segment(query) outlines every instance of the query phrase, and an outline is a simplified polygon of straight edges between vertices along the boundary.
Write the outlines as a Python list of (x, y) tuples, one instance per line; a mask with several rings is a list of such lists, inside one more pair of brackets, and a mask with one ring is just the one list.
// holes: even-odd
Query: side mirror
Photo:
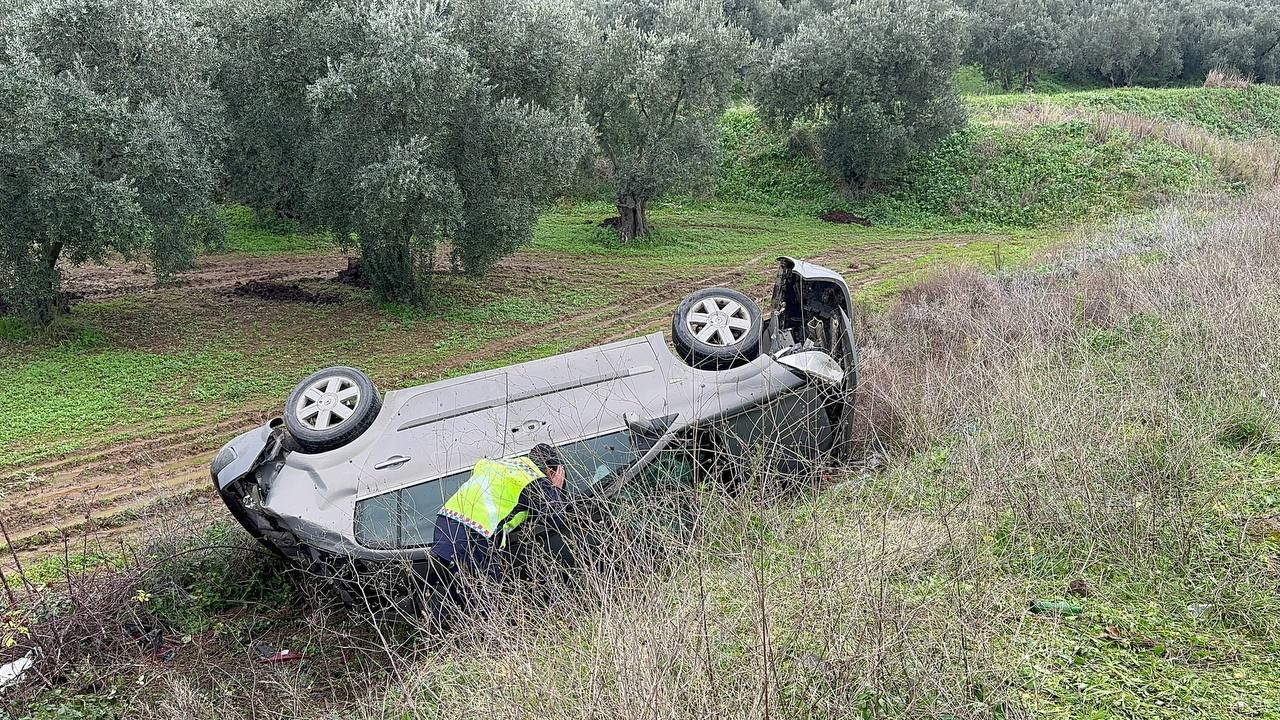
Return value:
[(654, 419), (642, 418), (637, 413), (627, 412), (622, 416), (628, 429), (641, 437), (652, 439), (656, 439), (662, 436), (670, 427), (677, 416), (676, 414)]
[(844, 379), (845, 373), (838, 362), (823, 351), (814, 349), (794, 352), (775, 358), (777, 362), (783, 365), (797, 375), (811, 381), (817, 381), (830, 386), (837, 387), (841, 385)]

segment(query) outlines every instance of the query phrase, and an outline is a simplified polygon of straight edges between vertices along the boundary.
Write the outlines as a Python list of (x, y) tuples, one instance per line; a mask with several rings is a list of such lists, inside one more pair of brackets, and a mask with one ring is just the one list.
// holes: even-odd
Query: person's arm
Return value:
[(567, 492), (564, 488), (563, 469), (561, 469), (551, 477), (543, 477), (527, 486), (521, 494), (521, 504), (536, 518), (548, 526), (557, 529), (564, 529), (569, 501)]

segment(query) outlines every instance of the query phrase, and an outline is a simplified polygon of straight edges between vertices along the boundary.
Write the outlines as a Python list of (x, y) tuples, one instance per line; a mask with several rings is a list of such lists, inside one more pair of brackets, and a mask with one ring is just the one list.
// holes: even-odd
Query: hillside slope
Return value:
[[(1150, 208), (1177, 197), (1204, 191), (1239, 190), (1277, 167), (1275, 156), (1258, 158), (1253, 150), (1222, 146), (1234, 143), (1267, 146), (1280, 130), (1280, 88), (1258, 86), (1245, 91), (1192, 89), (1162, 90), (1135, 89), (1105, 90), (1046, 95), (1018, 94), (969, 98), (971, 125), (910, 164), (901, 181), (860, 196), (840, 192), (815, 164), (790, 150), (786, 139), (769, 130), (749, 106), (730, 110), (722, 121), (723, 173), (712, 197), (700, 201), (713, 206), (764, 205), (780, 215), (813, 214), (837, 208), (862, 214), (881, 225), (946, 229), (1028, 228), (1102, 218), (1128, 211)], [(1261, 170), (1240, 171), (1239, 163), (1263, 165)]]

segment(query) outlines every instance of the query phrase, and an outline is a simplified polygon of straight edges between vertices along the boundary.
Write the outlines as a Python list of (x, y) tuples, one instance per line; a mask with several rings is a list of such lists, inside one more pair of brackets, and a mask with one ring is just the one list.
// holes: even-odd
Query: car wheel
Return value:
[(755, 302), (738, 291), (722, 288), (707, 288), (688, 295), (677, 307), (673, 316), (672, 335), (673, 343), (679, 355), (692, 367), (711, 369), (728, 369), (754, 360), (759, 353), (763, 315)]
[(332, 367), (314, 373), (300, 383), (290, 396), (284, 414), (286, 426), (300, 451), (307, 453), (321, 453), (341, 447), (358, 437), (373, 423), (381, 407), (381, 398), (376, 387), (367, 375), (350, 367)]

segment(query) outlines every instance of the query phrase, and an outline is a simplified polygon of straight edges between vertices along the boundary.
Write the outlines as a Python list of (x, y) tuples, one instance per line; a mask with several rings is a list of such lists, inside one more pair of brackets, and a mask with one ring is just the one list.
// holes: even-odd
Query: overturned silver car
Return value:
[(724, 288), (701, 289), (685, 298), (674, 311), (671, 344), (659, 333), (380, 395), (367, 375), (344, 366), (319, 371), (302, 382), (289, 399), (283, 416), (233, 439), (215, 457), (211, 469), (215, 486), (233, 515), (253, 535), (276, 552), (303, 565), (375, 565), (384, 560), (425, 562), (438, 510), (467, 477), (477, 459), (517, 456), (543, 441), (556, 445), (565, 464), (570, 495), (579, 498), (604, 498), (644, 478), (661, 454), (664, 473), (676, 472), (730, 474), (722, 458), (747, 458), (789, 473), (818, 467), (847, 446), (857, 372), (848, 285), (837, 273), (814, 264), (782, 257), (768, 315), (742, 293)]

